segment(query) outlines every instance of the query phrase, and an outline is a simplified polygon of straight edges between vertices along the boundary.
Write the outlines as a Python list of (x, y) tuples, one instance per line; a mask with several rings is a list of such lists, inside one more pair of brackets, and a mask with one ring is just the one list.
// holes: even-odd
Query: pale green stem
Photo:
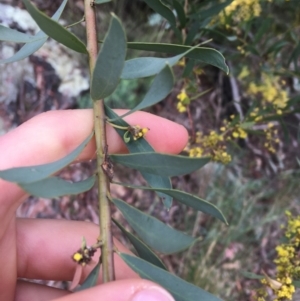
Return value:
[[(113, 253), (113, 242), (111, 228), (111, 218), (110, 205), (107, 196), (109, 194), (110, 184), (109, 180), (102, 167), (102, 165), (106, 158), (105, 154), (107, 143), (106, 141), (105, 116), (103, 100), (95, 100), (93, 105), (94, 117), (95, 136), (97, 151), (97, 163), (98, 185), (99, 211), (99, 225), (100, 229), (99, 242), (101, 239), (102, 275), (102, 279), (103, 283), (115, 280)], [(90, 0), (84, 0), (85, 4), (85, 13), (87, 42), (87, 48), (89, 56), (89, 62), (90, 72), (92, 76), (98, 53), (96, 18), (94, 3)]]

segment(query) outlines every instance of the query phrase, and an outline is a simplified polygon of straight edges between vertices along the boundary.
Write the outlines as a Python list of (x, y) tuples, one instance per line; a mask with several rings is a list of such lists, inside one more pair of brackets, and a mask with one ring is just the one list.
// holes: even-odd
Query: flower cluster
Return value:
[(108, 124), (114, 128), (123, 130), (125, 131), (123, 137), (125, 143), (131, 142), (130, 141), (132, 137), (134, 141), (135, 141), (145, 136), (146, 134), (149, 130), (149, 128), (141, 128), (141, 126), (140, 125), (136, 125), (132, 126), (133, 125), (126, 126), (122, 126), (114, 124), (108, 121), (107, 122)]
[(138, 125), (134, 125), (136, 126), (128, 126), (127, 130), (124, 135), (124, 140), (127, 144), (130, 140), (130, 137), (128, 137), (129, 132), (130, 133), (132, 137), (135, 141), (145, 136), (145, 135), (149, 130), (149, 128), (142, 128)]
[(280, 143), (280, 139), (278, 137), (278, 130), (274, 128), (274, 124), (272, 123), (268, 123), (267, 127), (265, 130), (264, 128), (265, 138), (266, 139), (264, 145), (265, 148), (272, 153), (275, 153), (275, 145)]
[(73, 254), (72, 259), (79, 264), (83, 266), (84, 266), (90, 262), (91, 262), (92, 258), (97, 250), (95, 247), (91, 246), (92, 247), (85, 246), (83, 247)]
[(242, 124), (236, 121), (234, 121), (236, 117), (235, 115), (231, 115), (230, 117), (231, 121), (224, 120), (223, 122), (223, 126), (220, 129), (221, 133), (222, 131), (224, 135), (225, 136), (227, 141), (229, 141), (233, 139), (241, 138), (242, 139), (246, 139), (248, 135), (247, 136), (247, 132), (244, 129)]
[[(243, 128), (239, 127), (235, 127), (232, 132), (232, 137), (235, 138), (239, 138), (243, 139), (247, 138), (247, 133)], [(229, 138), (228, 140), (230, 140)]]
[[(213, 161), (220, 162), (226, 164), (230, 162), (232, 158), (230, 154), (228, 154), (227, 149), (226, 142), (232, 141), (236, 139), (247, 139), (247, 132), (243, 129), (241, 124), (233, 124), (228, 121), (224, 121), (224, 125), (220, 129), (220, 134), (215, 131), (210, 131), (208, 135), (204, 135), (200, 132), (197, 132), (195, 141), (194, 146), (188, 145), (186, 150), (188, 151), (190, 157), (196, 157), (209, 156)], [(235, 118), (232, 114), (231, 119)]]
[[(276, 248), (277, 255), (274, 261), (276, 265), (276, 280), (271, 279), (266, 275), (261, 281), (264, 286), (272, 290), (273, 294), (277, 297), (273, 301), (281, 301), (292, 300), (293, 295), (295, 291), (295, 287), (293, 284), (293, 280), (298, 280), (300, 277), (300, 262), (298, 254), (300, 247), (300, 216), (294, 217), (287, 210), (286, 214), (288, 219), (288, 223), (285, 229), (285, 238), (287, 239), (287, 243), (280, 244)], [(257, 301), (264, 301), (267, 295), (266, 290), (260, 289), (257, 295)]]
[[(288, 105), (288, 92), (282, 89), (282, 83), (279, 77), (272, 76), (266, 73), (262, 73), (261, 80), (262, 80), (260, 84), (254, 83), (256, 82), (251, 82), (248, 86), (247, 92), (249, 96), (261, 98), (258, 105), (252, 107), (246, 118), (246, 120), (255, 124), (262, 122), (264, 118), (274, 114), (281, 115)], [(275, 153), (276, 149), (276, 145), (280, 143), (280, 140), (278, 135), (278, 131), (272, 123), (268, 123), (265, 129), (263, 130), (265, 135), (264, 147), (271, 153)], [(239, 80), (243, 80), (248, 77), (249, 77), (250, 73), (248, 67), (243, 67), (238, 77)]]
[(196, 140), (195, 142), (196, 146), (188, 147), (187, 149), (190, 157), (196, 157), (209, 156), (212, 160), (224, 163), (225, 165), (231, 161), (231, 156), (227, 153), (226, 149), (226, 145), (224, 143), (224, 138), (222, 134), (219, 134), (212, 130), (208, 135), (204, 135), (198, 131), (196, 134)]
[[(227, 143), (236, 141), (238, 139), (246, 139), (248, 136), (247, 130), (261, 120), (258, 110), (254, 109), (250, 115), (250, 120), (248, 117), (242, 124), (235, 115), (231, 115), (229, 121), (224, 119), (223, 124), (220, 128), (218, 133), (215, 131), (211, 131), (206, 135), (200, 132), (197, 132), (193, 143), (189, 143), (185, 150), (187, 151), (190, 157), (198, 157), (209, 156), (213, 161), (220, 162), (224, 164), (231, 162), (231, 156), (227, 150)], [(266, 150), (272, 153), (276, 153), (276, 147), (280, 142), (278, 134), (278, 130), (273, 122), (270, 122), (264, 126), (263, 132), (265, 138), (263, 146)], [(254, 121), (252, 120), (254, 115)]]
[(254, 107), (250, 113), (250, 117), (256, 122), (258, 122), (262, 120), (263, 119), (263, 115), (261, 111), (260, 113), (260, 109), (257, 107), (255, 107), (255, 109)]
[(248, 94), (252, 96), (256, 96), (260, 94), (262, 96), (262, 100), (263, 108), (266, 108), (267, 105), (271, 105), (278, 115), (281, 115), (284, 109), (287, 107), (288, 97), (287, 91), (281, 89), (280, 80), (278, 77), (274, 77), (270, 75), (263, 73), (262, 76), (262, 84), (257, 84), (253, 82), (250, 83), (248, 89)]
[(235, 118), (234, 114), (230, 116), (231, 121), (224, 120), (223, 125), (220, 129), (219, 135), (216, 131), (210, 131), (208, 135), (204, 135), (200, 132), (197, 132), (195, 141), (193, 145), (189, 144), (186, 149), (190, 157), (198, 157), (209, 156), (213, 161), (220, 162), (224, 164), (231, 162), (231, 155), (227, 151), (226, 142), (230, 142), (239, 139), (245, 139), (249, 136), (243, 127), (244, 125), (236, 121), (233, 121)]
[(183, 88), (177, 96), (178, 101), (179, 100), (177, 104), (177, 110), (181, 113), (185, 112), (187, 111), (187, 107), (190, 103), (191, 101), (188, 95), (187, 94), (185, 89)]
[(262, 9), (261, 8), (260, 1), (258, 0), (233, 0), (230, 5), (226, 6), (223, 13), (222, 11), (219, 16), (221, 24), (225, 24), (227, 23), (227, 19), (226, 17), (230, 16), (234, 22), (234, 23), (238, 23), (244, 21), (248, 21), (252, 18), (254, 17), (258, 17), (261, 13)]

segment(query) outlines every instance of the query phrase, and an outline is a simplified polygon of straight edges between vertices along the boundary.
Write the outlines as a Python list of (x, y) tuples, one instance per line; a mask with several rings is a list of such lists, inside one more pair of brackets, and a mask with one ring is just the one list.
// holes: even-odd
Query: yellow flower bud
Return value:
[(77, 252), (73, 255), (73, 260), (77, 262), (79, 262), (81, 259), (82, 261), (83, 255)]

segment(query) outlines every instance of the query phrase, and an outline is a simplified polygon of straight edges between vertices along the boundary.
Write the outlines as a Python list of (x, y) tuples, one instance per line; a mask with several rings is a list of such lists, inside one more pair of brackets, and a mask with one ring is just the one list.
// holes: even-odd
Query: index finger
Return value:
[[(65, 156), (78, 146), (93, 130), (93, 114), (92, 110), (68, 110), (64, 111), (50, 111), (39, 115), (26, 122), (17, 128), (0, 138), (0, 146), (1, 150), (0, 163), (0, 169), (4, 169), (21, 166), (27, 166), (48, 163), (59, 159)], [(125, 120), (130, 124), (138, 124), (143, 127), (147, 127), (151, 130), (147, 133), (146, 138), (156, 151), (172, 153), (177, 153), (181, 151), (185, 145), (188, 137), (186, 129), (182, 126), (157, 116), (144, 112), (137, 112), (126, 117)], [(0, 218), (10, 212), (18, 206), (21, 198), (25, 195), (24, 191), (15, 184), (0, 180), (0, 190), (2, 193), (0, 197)], [(107, 136), (110, 153), (125, 152), (126, 146), (114, 129), (109, 126), (107, 128)], [(77, 159), (82, 160), (92, 159), (95, 153), (95, 141), (91, 141)], [(117, 110), (117, 114), (124, 114), (123, 110)]]

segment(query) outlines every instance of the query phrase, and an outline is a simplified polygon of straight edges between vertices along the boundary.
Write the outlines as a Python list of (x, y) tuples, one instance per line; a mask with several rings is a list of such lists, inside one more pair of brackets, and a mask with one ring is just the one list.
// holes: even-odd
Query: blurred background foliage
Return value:
[[(202, 46), (214, 48), (223, 54), (230, 69), (229, 75), (214, 67), (204, 65), (190, 59), (182, 60), (176, 68), (177, 83), (172, 95), (160, 104), (154, 107), (152, 111), (182, 123), (190, 130), (190, 142), (185, 152), (191, 156), (210, 155), (215, 162), (200, 172), (175, 180), (175, 185), (198, 194), (221, 208), (229, 220), (229, 228), (211, 219), (175, 204), (169, 222), (200, 237), (198, 243), (186, 254), (165, 259), (176, 273), (227, 300), (255, 300), (256, 290), (260, 286), (259, 281), (247, 278), (243, 272), (247, 271), (261, 275), (263, 271), (272, 277), (276, 274), (276, 267), (273, 261), (276, 255), (275, 249), (282, 239), (281, 224), (285, 222), (284, 210), (290, 210), (296, 215), (300, 213), (299, 200), (299, 159), (300, 89), (299, 57), (300, 53), (300, 6), (298, 1), (273, 0), (195, 1), (165, 0), (165, 4), (172, 10), (177, 18), (176, 24), (171, 24), (158, 14), (144, 7), (131, 6), (136, 15), (146, 14), (148, 22), (144, 23), (142, 33), (135, 27), (134, 36), (128, 35), (128, 41), (159, 42)], [(270, 301), (277, 295), (270, 291)], [(294, 300), (300, 299), (296, 292)], [(124, 95), (120, 99), (131, 99)], [(140, 52), (138, 56), (150, 53)], [(146, 30), (146, 25), (152, 28)]]
[[(162, 0), (176, 17), (176, 23), (172, 24), (149, 7), (145, 1), (117, 0), (101, 5), (98, 14), (100, 34), (99, 40), (103, 39), (109, 20), (109, 12), (114, 11), (121, 19), (126, 29), (128, 42), (143, 42), (197, 45), (214, 48), (223, 54), (230, 69), (229, 75), (212, 66), (206, 66), (191, 59), (182, 60), (175, 68), (176, 84), (171, 95), (149, 111), (185, 125), (190, 132), (190, 141), (184, 152), (191, 156), (211, 155), (214, 162), (194, 174), (173, 179), (174, 185), (183, 190), (192, 192), (215, 204), (223, 211), (229, 222), (228, 227), (200, 213), (196, 215), (193, 211), (176, 202), (168, 213), (153, 195), (143, 198), (143, 202), (137, 200), (142, 196), (124, 192), (126, 196), (149, 213), (157, 215), (173, 226), (199, 237), (199, 241), (186, 253), (163, 258), (169, 269), (177, 274), (227, 300), (255, 300), (255, 291), (260, 282), (244, 277), (243, 271), (261, 274), (263, 269), (271, 278), (276, 274), (276, 267), (273, 261), (276, 255), (275, 248), (282, 239), (281, 224), (285, 222), (284, 210), (289, 210), (295, 215), (300, 214), (299, 162), (300, 110), (300, 0)], [(107, 100), (112, 107), (132, 108), (140, 101), (150, 84), (151, 79), (133, 81), (123, 80), (114, 94)], [(70, 1), (63, 16), (68, 24), (79, 21), (83, 14), (82, 1)], [(87, 91), (82, 91), (72, 104), (61, 108), (86, 108), (91, 106)], [(46, 2), (38, 0), (36, 4), (51, 15), (59, 5), (59, 1)], [(128, 49), (128, 58), (153, 55), (153, 52)], [(134, 182), (139, 180), (137, 174), (122, 170), (119, 175)], [(84, 39), (84, 26), (77, 25), (71, 29)], [(22, 7), (21, 2), (7, 0), (2, 2)], [(156, 56), (172, 56), (172, 54), (155, 53)], [(10, 105), (12, 110), (19, 112), (18, 107)], [(69, 211), (79, 210), (78, 204)], [(296, 293), (294, 300), (300, 300)], [(29, 105), (23, 110), (31, 110)]]

